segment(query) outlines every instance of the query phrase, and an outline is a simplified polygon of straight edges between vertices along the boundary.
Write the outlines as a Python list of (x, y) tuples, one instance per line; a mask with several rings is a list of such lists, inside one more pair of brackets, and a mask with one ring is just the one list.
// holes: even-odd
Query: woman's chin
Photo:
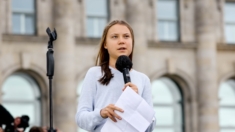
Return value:
[(121, 52), (121, 54), (120, 52), (118, 56), (125, 55), (125, 56), (129, 56), (129, 54), (125, 52)]

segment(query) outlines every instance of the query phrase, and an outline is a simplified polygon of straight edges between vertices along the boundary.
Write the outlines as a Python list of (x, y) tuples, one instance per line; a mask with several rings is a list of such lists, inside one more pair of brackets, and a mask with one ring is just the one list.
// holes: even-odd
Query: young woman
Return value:
[[(134, 34), (132, 29), (125, 21), (114, 20), (106, 26), (103, 33), (100, 45), (100, 47), (96, 62), (96, 66), (89, 69), (84, 79), (81, 94), (79, 99), (79, 103), (76, 115), (76, 121), (78, 126), (83, 129), (87, 130), (91, 132), (100, 132), (101, 128), (105, 124), (107, 117), (116, 122), (122, 118), (113, 111), (126, 112), (119, 108), (114, 105), (120, 96), (127, 86), (131, 87), (134, 91), (144, 98), (149, 105), (153, 107), (152, 100), (151, 87), (149, 78), (145, 75), (131, 68), (130, 74), (131, 82), (126, 84), (124, 82), (122, 73), (115, 68), (116, 60), (120, 55), (124, 55), (128, 56), (132, 60), (134, 45)], [(153, 122), (145, 132), (150, 132), (154, 129), (155, 122)]]

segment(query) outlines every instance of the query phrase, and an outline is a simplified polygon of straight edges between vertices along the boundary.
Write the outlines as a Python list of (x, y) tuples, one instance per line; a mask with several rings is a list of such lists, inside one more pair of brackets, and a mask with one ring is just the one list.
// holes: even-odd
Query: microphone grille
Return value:
[(129, 57), (125, 56), (126, 55), (123, 55), (119, 56), (117, 60), (115, 65), (117, 69), (121, 72), (123, 72), (124, 67), (125, 68), (128, 68), (130, 70), (132, 68), (133, 64)]

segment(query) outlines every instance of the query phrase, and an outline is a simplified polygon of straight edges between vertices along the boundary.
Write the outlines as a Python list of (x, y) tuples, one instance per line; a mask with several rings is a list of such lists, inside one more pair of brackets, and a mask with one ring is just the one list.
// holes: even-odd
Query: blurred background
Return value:
[(54, 45), (55, 71), (53, 82), (54, 120), (54, 126), (64, 132), (86, 132), (76, 126), (75, 115), (82, 81), (88, 69), (94, 65), (103, 29), (108, 22), (115, 19), (126, 20), (134, 29), (135, 39), (134, 58), (133, 63), (135, 69), (146, 74), (152, 82), (152, 94), (157, 122), (154, 132), (235, 132), (235, 26), (235, 0), (229, 0), (0, 0), (0, 103), (7, 108), (14, 117), (24, 114), (30, 116), (30, 126), (49, 126), (49, 83), (46, 73), (46, 57), (48, 37), (46, 33), (46, 27), (57, 28), (58, 38)]

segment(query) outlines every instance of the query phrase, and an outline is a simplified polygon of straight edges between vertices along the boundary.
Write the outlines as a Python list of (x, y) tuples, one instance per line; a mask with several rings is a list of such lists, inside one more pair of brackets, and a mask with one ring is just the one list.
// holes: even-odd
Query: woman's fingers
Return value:
[(114, 117), (115, 117), (120, 120), (122, 120), (122, 118), (114, 112), (113, 113)]
[(124, 112), (121, 108), (117, 107), (114, 105), (112, 105), (111, 108), (112, 109), (114, 110), (112, 111), (116, 110), (120, 112)]
[(132, 84), (133, 83), (129, 82), (125, 84), (125, 87), (130, 86), (131, 88)]
[(114, 110), (122, 112), (124, 112), (121, 108), (114, 106), (116, 105), (111, 104), (109, 105), (100, 111), (102, 112), (100, 113), (103, 118), (109, 118), (115, 122), (117, 121), (116, 118), (120, 120), (122, 119), (119, 115), (114, 112)]
[(117, 115), (114, 111), (110, 110), (109, 113), (111, 115), (111, 119), (115, 122), (117, 121), (116, 118), (120, 120), (121, 120), (121, 117)]
[(111, 117), (114, 117), (120, 120), (122, 119), (120, 116), (115, 113), (113, 109), (109, 109), (109, 113), (113, 116)]
[(108, 116), (112, 121), (117, 122), (117, 120), (109, 113), (108, 112)]
[(125, 86), (122, 90), (124, 91), (127, 87), (128, 86), (131, 88), (138, 94), (138, 89), (136, 85), (130, 82), (128, 83), (126, 83)]
[(115, 110), (120, 112), (124, 112), (122, 109), (113, 105), (111, 108), (110, 110), (109, 108), (109, 113), (113, 114), (111, 115), (120, 120), (123, 119), (113, 111), (115, 111)]

